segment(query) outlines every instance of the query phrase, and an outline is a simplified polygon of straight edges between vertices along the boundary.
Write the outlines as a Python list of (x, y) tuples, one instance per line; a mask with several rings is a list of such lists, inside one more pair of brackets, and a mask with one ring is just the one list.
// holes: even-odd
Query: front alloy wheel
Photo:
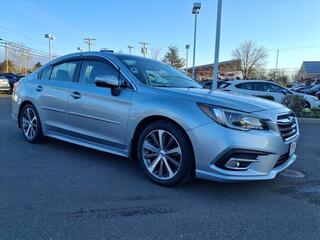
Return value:
[(162, 120), (153, 123), (145, 127), (145, 129), (140, 133), (138, 144), (138, 159), (146, 175), (153, 181), (161, 185), (168, 186), (176, 185), (184, 182), (190, 178), (193, 174), (194, 168), (194, 162), (193, 151), (187, 135), (179, 126), (169, 121)]
[(170, 179), (174, 177), (180, 168), (182, 156), (181, 153), (181, 148), (178, 142), (173, 135), (166, 131), (157, 129), (153, 131), (147, 135), (143, 143), (143, 160), (145, 165), (150, 173), (155, 177), (159, 179)]

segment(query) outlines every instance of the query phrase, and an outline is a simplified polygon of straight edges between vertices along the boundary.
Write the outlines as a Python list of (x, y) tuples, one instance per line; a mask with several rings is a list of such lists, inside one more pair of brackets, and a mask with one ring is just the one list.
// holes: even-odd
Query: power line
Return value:
[[(46, 55), (48, 56), (47, 52), (40, 50), (39, 50), (25, 46), (21, 44), (16, 43), (2, 38), (0, 38), (0, 42), (2, 41), (7, 43), (9, 45), (14, 48), (17, 48), (21, 50), (33, 52), (39, 54)], [(58, 54), (53, 54), (56, 56), (58, 56)]]
[(43, 42), (39, 41), (36, 40), (26, 36), (23, 34), (17, 32), (13, 30), (3, 26), (4, 25), (0, 25), (0, 29), (1, 28), (7, 31), (17, 35), (26, 39), (30, 41), (32, 41), (39, 44), (44, 45), (45, 45)]

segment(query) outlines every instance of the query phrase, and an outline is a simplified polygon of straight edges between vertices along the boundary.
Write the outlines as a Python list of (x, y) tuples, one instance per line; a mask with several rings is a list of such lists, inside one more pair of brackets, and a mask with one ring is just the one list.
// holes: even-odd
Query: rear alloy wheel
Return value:
[(141, 164), (146, 174), (154, 181), (162, 185), (169, 186), (178, 184), (188, 179), (193, 171), (193, 154), (189, 143), (185, 133), (179, 128), (173, 124), (167, 121), (159, 121), (148, 126), (141, 134), (138, 145), (139, 151), (138, 155), (140, 164)]
[(25, 105), (22, 111), (20, 118), (20, 125), (22, 129), (23, 134), (26, 140), (32, 143), (38, 142), (42, 140), (43, 139), (43, 135), (39, 116), (34, 106), (30, 104), (26, 104), (28, 105)]

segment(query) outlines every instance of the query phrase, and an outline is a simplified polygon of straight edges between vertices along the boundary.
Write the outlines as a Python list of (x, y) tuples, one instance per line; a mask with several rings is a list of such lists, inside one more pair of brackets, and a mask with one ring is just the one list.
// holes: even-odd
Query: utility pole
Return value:
[(24, 67), (24, 75), (27, 75), (27, 54), (25, 54), (24, 57), (24, 65), (23, 63)]
[(132, 50), (134, 47), (129, 45), (128, 47), (129, 51), (130, 56), (132, 54)]
[(5, 48), (5, 56), (6, 68), (6, 72), (9, 72), (8, 57), (8, 52), (7, 43), (5, 40), (4, 44)]
[(277, 49), (276, 63), (276, 65), (274, 75), (274, 80), (276, 80), (276, 74), (278, 66), (278, 61), (279, 53), (279, 49)]
[(217, 11), (217, 17), (216, 32), (215, 49), (215, 53), (213, 71), (213, 77), (211, 89), (213, 90), (217, 88), (218, 76), (219, 55), (220, 41), (220, 36), (221, 18), (222, 0), (218, 0)]
[(93, 42), (94, 41), (97, 39), (89, 37), (84, 39), (85, 40), (84, 43), (88, 44), (88, 50), (91, 51), (91, 45), (94, 45)]
[(141, 51), (144, 57), (146, 57), (147, 52), (148, 54), (148, 50), (147, 46), (151, 43), (144, 42), (138, 42), (143, 45), (142, 46)]

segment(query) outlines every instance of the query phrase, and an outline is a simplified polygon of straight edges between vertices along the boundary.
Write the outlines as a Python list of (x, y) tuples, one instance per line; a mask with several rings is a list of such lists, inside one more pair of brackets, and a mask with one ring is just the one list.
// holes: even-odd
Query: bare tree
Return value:
[(258, 69), (265, 65), (268, 54), (265, 48), (261, 46), (257, 46), (256, 44), (251, 41), (245, 41), (240, 44), (240, 46), (232, 51), (232, 56), (237, 59), (241, 59), (241, 69), (243, 76), (244, 80), (245, 79), (249, 78), (254, 69)]
[(160, 56), (161, 49), (159, 48), (153, 48), (151, 52), (151, 55), (152, 59), (157, 60), (159, 60)]

